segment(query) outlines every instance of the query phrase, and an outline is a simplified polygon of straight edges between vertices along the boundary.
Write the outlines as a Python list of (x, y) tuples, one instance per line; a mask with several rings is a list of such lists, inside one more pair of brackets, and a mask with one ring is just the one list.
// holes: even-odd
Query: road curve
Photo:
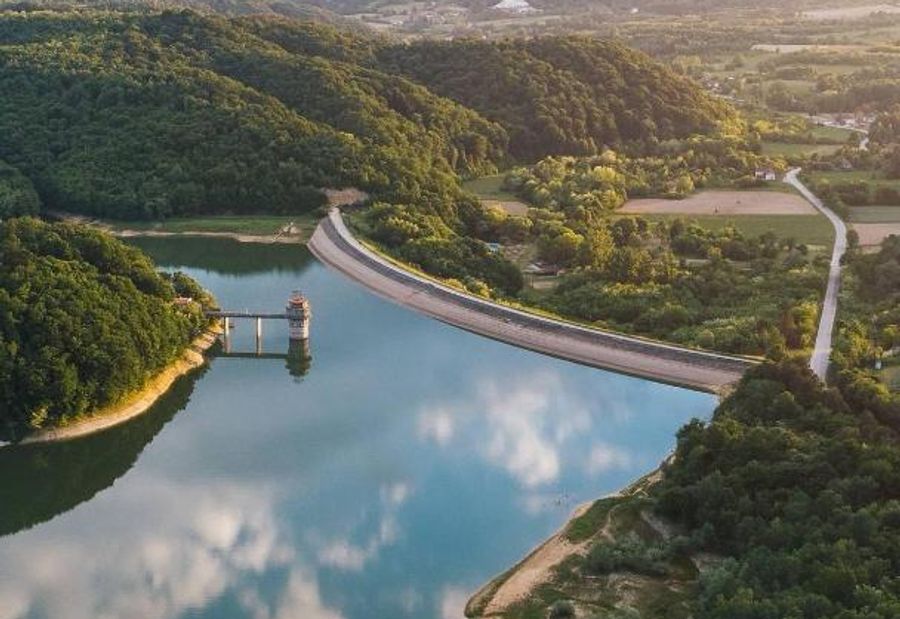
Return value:
[(827, 217), (835, 229), (835, 242), (831, 260), (826, 293), (821, 309), (819, 326), (813, 352), (810, 359), (810, 367), (817, 376), (824, 381), (826, 377), (832, 348), (833, 330), (835, 322), (841, 274), (841, 261), (847, 249), (847, 229), (845, 223), (801, 182), (798, 177), (801, 168), (794, 168), (787, 172), (784, 181), (797, 189), (813, 206)]
[(705, 352), (588, 328), (503, 306), (453, 289), (399, 267), (360, 244), (347, 229), (338, 210), (334, 208), (317, 228), (309, 243), (309, 248), (318, 259), (383, 297), (450, 324), (487, 337), (582, 364), (719, 394), (739, 380), (743, 373), (758, 363), (751, 359)]

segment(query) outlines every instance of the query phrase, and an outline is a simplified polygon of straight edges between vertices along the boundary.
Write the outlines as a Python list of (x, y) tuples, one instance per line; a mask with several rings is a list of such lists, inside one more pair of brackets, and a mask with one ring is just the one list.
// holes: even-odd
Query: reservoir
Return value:
[(655, 467), (674, 448), (676, 431), (693, 417), (708, 418), (715, 405), (714, 396), (575, 365), (473, 335), (388, 303), (323, 267), (300, 246), (242, 244), (225, 239), (135, 239), (163, 268), (184, 270), (213, 292), (225, 309), (280, 312), (292, 290), (301, 290), (313, 305), (309, 350), (289, 348), (286, 321), (265, 322), (261, 356), (257, 356), (253, 321), (236, 321), (228, 354), (218, 353), (206, 368), (181, 380), (149, 413), (107, 432), (64, 443), (0, 448), (0, 619), (186, 618), (311, 619), (460, 619), (467, 596), (559, 528), (578, 504), (611, 493)]

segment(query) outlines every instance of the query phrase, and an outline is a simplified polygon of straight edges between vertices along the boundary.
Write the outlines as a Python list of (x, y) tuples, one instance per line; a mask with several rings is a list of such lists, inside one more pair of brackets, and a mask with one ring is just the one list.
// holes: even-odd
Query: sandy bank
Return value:
[(195, 237), (228, 238), (244, 243), (285, 244), (302, 244), (305, 240), (300, 236), (253, 235), (223, 232), (209, 232), (195, 231), (173, 232), (153, 230), (137, 230), (104, 228), (107, 232), (119, 238), (150, 237)]
[(96, 412), (80, 421), (73, 422), (63, 427), (43, 430), (30, 435), (21, 441), (20, 444), (53, 442), (73, 439), (104, 430), (132, 419), (145, 412), (164, 394), (168, 391), (176, 380), (205, 363), (204, 353), (216, 342), (216, 333), (210, 330), (197, 338), (190, 344), (181, 357), (150, 380), (144, 388), (118, 404)]
[(512, 605), (527, 598), (528, 594), (541, 584), (549, 581), (552, 576), (554, 568), (570, 556), (586, 552), (590, 545), (591, 539), (576, 544), (569, 541), (565, 535), (570, 523), (585, 513), (594, 502), (590, 502), (578, 507), (563, 526), (551, 537), (531, 552), (517, 565), (502, 575), (494, 579), (473, 595), (466, 607), (466, 616), (487, 617), (501, 614)]
[(466, 606), (466, 616), (479, 618), (501, 616), (512, 606), (527, 599), (530, 593), (540, 586), (552, 580), (555, 568), (572, 555), (586, 554), (598, 539), (611, 539), (609, 515), (605, 523), (592, 537), (576, 543), (569, 540), (566, 535), (575, 520), (581, 517), (598, 501), (613, 498), (623, 498), (645, 493), (649, 488), (661, 480), (663, 467), (673, 459), (671, 454), (658, 467), (617, 492), (609, 494), (595, 501), (590, 501), (577, 507), (560, 529), (526, 556), (522, 561), (485, 585), (472, 596)]
[(745, 371), (757, 363), (749, 359), (706, 352), (589, 328), (516, 309), (463, 293), (401, 268), (361, 245), (347, 229), (339, 212), (335, 210), (319, 224), (309, 243), (310, 249), (319, 260), (341, 272), (383, 297), (458, 327), (507, 343), (578, 363), (715, 393), (720, 393), (739, 380)]

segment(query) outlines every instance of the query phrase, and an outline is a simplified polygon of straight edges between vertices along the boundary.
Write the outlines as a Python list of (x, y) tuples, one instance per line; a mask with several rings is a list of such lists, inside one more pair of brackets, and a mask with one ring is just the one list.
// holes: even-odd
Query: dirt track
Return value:
[(317, 258), (383, 297), (448, 323), (491, 338), (582, 364), (710, 392), (718, 393), (737, 381), (746, 370), (756, 364), (753, 360), (699, 351), (583, 327), (514, 309), (463, 293), (402, 269), (364, 247), (348, 231), (338, 211), (334, 210), (316, 229), (309, 246)]

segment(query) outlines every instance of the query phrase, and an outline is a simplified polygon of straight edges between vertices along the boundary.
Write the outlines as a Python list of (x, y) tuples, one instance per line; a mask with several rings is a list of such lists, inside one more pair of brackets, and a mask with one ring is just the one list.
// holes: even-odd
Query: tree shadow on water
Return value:
[(4, 473), (4, 482), (0, 486), (0, 536), (10, 535), (50, 520), (92, 498), (130, 470), (143, 450), (175, 415), (184, 409), (189, 401), (196, 382), (207, 370), (208, 366), (204, 366), (178, 379), (150, 410), (130, 421), (86, 437), (55, 443), (14, 445), (0, 449), (0, 468)]

